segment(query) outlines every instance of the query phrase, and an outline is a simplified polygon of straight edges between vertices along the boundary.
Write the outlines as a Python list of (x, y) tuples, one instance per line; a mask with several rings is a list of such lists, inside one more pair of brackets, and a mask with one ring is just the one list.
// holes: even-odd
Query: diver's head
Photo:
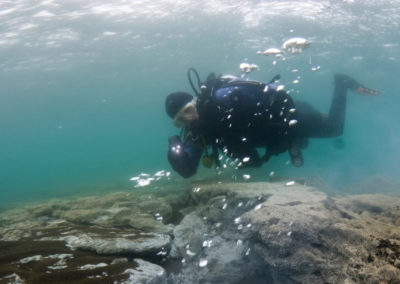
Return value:
[(198, 120), (199, 116), (196, 106), (196, 98), (185, 92), (175, 92), (168, 95), (166, 99), (165, 105), (167, 114), (174, 120), (174, 125), (178, 127), (189, 126), (194, 122)]

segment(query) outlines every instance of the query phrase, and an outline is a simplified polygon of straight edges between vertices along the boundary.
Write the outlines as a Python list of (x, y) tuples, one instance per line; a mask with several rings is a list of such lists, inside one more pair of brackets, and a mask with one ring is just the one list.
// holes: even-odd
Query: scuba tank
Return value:
[[(187, 72), (187, 77), (190, 85), (192, 89), (196, 95), (198, 104), (206, 105), (210, 102), (215, 104), (214, 91), (215, 90), (222, 86), (236, 85), (239, 83), (235, 80), (239, 77), (231, 76), (217, 76), (213, 73), (209, 74), (205, 82), (201, 82), (200, 77), (196, 69), (190, 67)], [(212, 143), (212, 153), (209, 153), (207, 148), (208, 148), (205, 140), (203, 136), (201, 137), (202, 141), (203, 147), (205, 151), (202, 161), (203, 166), (210, 168), (212, 167), (214, 160), (217, 168), (220, 166), (219, 155), (217, 145), (214, 143)], [(279, 74), (272, 78), (266, 85), (274, 85), (280, 78)], [(259, 85), (261, 82), (251, 81), (244, 81), (240, 84), (255, 84)]]

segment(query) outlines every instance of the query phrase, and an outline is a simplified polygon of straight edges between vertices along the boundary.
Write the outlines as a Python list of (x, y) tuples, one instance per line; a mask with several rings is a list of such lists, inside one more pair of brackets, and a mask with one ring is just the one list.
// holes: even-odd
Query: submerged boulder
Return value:
[(61, 239), (66, 241), (68, 246), (74, 249), (80, 249), (94, 251), (99, 254), (145, 254), (156, 253), (164, 249), (169, 247), (172, 238), (168, 235), (153, 233), (143, 234), (145, 233), (121, 234), (119, 233), (111, 236), (108, 234), (98, 234), (94, 235), (88, 234), (80, 234), (63, 237)]
[(166, 272), (161, 266), (145, 261), (141, 259), (134, 259), (134, 261), (138, 266), (133, 269), (128, 269), (123, 272), (123, 274), (128, 274), (129, 278), (123, 281), (118, 283), (125, 284), (131, 284), (135, 283), (148, 284), (160, 284), (165, 283), (166, 276)]
[[(199, 279), (196, 283), (216, 283), (220, 280), (219, 276), (224, 275), (226, 283), (235, 283), (249, 279), (271, 283), (350, 283), (355, 282), (376, 283), (380, 281), (395, 281), (400, 278), (400, 273), (396, 241), (400, 236), (400, 229), (398, 225), (400, 214), (400, 199), (376, 195), (333, 198), (314, 188), (290, 182), (285, 183), (234, 183), (193, 185), (188, 191), (193, 202), (197, 204), (194, 211), (185, 217), (174, 231), (175, 238), (172, 245), (171, 257), (182, 257), (185, 263), (181, 273), (170, 276), (177, 283)], [(193, 256), (188, 257), (188, 249), (193, 248)], [(199, 265), (203, 260), (207, 260), (207, 265)], [(197, 234), (193, 231), (193, 227), (197, 228)]]
[(130, 259), (126, 257), (122, 258), (116, 258), (110, 255), (100, 255), (90, 252), (77, 250), (73, 252), (60, 241), (34, 241), (4, 242), (0, 241), (0, 253), (2, 264), (0, 268), (0, 283), (57, 283), (61, 284), (76, 283), (135, 283), (158, 284), (165, 283), (166, 275), (166, 271), (160, 266), (144, 260), (136, 258)]
[(59, 233), (67, 234), (69, 230), (73, 232), (77, 231), (82, 234), (95, 228), (105, 228), (104, 233), (111, 231), (110, 229), (123, 229), (127, 232), (132, 232), (170, 234), (172, 231), (172, 227), (163, 223), (168, 221), (172, 215), (172, 209), (170, 205), (162, 199), (149, 195), (145, 195), (137, 196), (133, 194), (120, 192), (106, 195), (100, 197), (96, 196), (80, 198), (72, 200), (54, 200), (41, 204), (31, 205), (8, 211), (0, 214), (0, 240), (11, 241), (17, 241), (29, 237), (35, 237), (39, 231), (41, 237), (54, 237)]

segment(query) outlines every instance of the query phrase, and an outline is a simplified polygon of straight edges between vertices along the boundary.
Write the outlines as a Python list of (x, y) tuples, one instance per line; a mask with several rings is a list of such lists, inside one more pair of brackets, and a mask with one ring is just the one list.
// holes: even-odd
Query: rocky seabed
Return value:
[(0, 216), (0, 283), (242, 283), (400, 283), (400, 198), (391, 195), (359, 194), (340, 196), (331, 196), (321, 190), (294, 182), (258, 183), (219, 183), (203, 181), (192, 183), (187, 189), (182, 191), (164, 189), (156, 191), (150, 188), (141, 191), (125, 192), (67, 200), (56, 200), (3, 212)]

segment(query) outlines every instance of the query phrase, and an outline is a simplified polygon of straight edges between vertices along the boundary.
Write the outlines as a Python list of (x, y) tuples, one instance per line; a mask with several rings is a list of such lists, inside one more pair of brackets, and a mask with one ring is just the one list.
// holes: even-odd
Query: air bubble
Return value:
[(163, 256), (167, 254), (167, 253), (163, 247), (162, 250), (155, 255), (162, 255)]
[(295, 181), (290, 181), (286, 183), (285, 186), (291, 186), (295, 185)]
[(208, 262), (207, 259), (200, 259), (199, 264), (200, 267), (204, 267), (207, 266)]
[(311, 68), (312, 73), (313, 72), (317, 72), (316, 71), (320, 70), (320, 66), (315, 67)]
[(244, 174), (243, 177), (245, 180), (248, 180), (252, 177), (250, 175), (246, 174)]

